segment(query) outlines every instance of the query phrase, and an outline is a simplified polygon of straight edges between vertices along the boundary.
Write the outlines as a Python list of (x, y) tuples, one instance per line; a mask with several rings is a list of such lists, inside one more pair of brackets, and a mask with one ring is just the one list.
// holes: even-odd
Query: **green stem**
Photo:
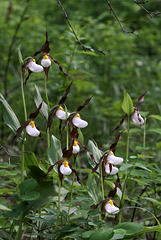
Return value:
[[(68, 212), (68, 221), (69, 219), (69, 215), (72, 203), (73, 193), (74, 181), (75, 177), (73, 173), (73, 176), (71, 188), (71, 193), (69, 205)], [(74, 169), (76, 166), (76, 161), (75, 164)]]
[(59, 223), (60, 211), (60, 205), (61, 191), (61, 182), (59, 179), (59, 186), (58, 199), (58, 216), (57, 227)]
[[(126, 186), (128, 178), (127, 169), (125, 172), (125, 178), (123, 187), (122, 196), (120, 203), (120, 208), (119, 219), (119, 223), (123, 222), (122, 221), (122, 212), (123, 214), (122, 210), (124, 202), (124, 198)], [(127, 164), (129, 153), (129, 141), (130, 133), (129, 135), (130, 127), (130, 118), (128, 115), (128, 125), (127, 134), (127, 138), (126, 153), (125, 164)]]
[(50, 104), (49, 106), (49, 101), (47, 91), (47, 79), (45, 74), (44, 84), (45, 90), (46, 101), (48, 106), (48, 112), (49, 114)]
[(102, 166), (101, 169), (101, 182), (102, 196), (102, 200), (104, 200), (104, 186), (103, 179), (103, 175)]
[(145, 117), (144, 123), (144, 127), (143, 140), (143, 148), (145, 148), (146, 144), (146, 119)]

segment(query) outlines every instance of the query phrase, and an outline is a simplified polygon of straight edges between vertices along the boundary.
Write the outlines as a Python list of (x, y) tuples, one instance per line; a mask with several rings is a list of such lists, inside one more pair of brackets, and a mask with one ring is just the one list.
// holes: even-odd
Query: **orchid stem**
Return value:
[(104, 189), (103, 176), (103, 171), (101, 166), (101, 181), (102, 195), (102, 200), (104, 200)]
[[(123, 188), (122, 195), (120, 203), (120, 210), (119, 219), (119, 223), (123, 222), (122, 221), (122, 215), (123, 211), (122, 210), (124, 202), (124, 198), (126, 186), (128, 178), (127, 169), (125, 172), (125, 178)], [(126, 153), (125, 164), (127, 164), (129, 153), (129, 143), (130, 133), (129, 135), (130, 127), (130, 118), (128, 115), (128, 125), (127, 134), (127, 138)]]
[(145, 148), (146, 144), (146, 117), (144, 121), (144, 126), (143, 139), (143, 148)]
[[(23, 133), (22, 148), (21, 164), (21, 182), (25, 181), (24, 180), (24, 165), (25, 159), (24, 157), (25, 143), (26, 132)], [(22, 100), (23, 104), (24, 112), (25, 121), (27, 121), (27, 115), (26, 104), (25, 100), (23, 80), (22, 75), (21, 77), (21, 88)], [(21, 239), (22, 233), (22, 223), (21, 221), (19, 225), (18, 234), (16, 235), (16, 239), (19, 239), (17, 240)], [(21, 220), (23, 217), (21, 213), (21, 215)]]
[(59, 179), (59, 186), (58, 199), (58, 222), (59, 224), (60, 211), (60, 205), (61, 191), (61, 181)]
[[(69, 205), (68, 212), (68, 221), (69, 219), (70, 211), (72, 203), (73, 194), (74, 180), (75, 177), (73, 173), (73, 176), (71, 188), (71, 193)], [(76, 161), (75, 164), (74, 169), (76, 166)]]

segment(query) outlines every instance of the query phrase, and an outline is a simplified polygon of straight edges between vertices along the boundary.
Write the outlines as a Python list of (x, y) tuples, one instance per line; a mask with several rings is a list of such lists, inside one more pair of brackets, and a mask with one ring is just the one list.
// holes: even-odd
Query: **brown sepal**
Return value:
[(48, 74), (50, 67), (51, 66), (47, 67), (43, 67), (44, 69), (45, 74), (47, 79), (48, 79)]
[(59, 164), (58, 169), (59, 179), (61, 183), (61, 185), (62, 187), (63, 175), (60, 171), (60, 168), (61, 164)]
[(81, 186), (82, 182), (81, 184), (78, 173), (72, 166), (72, 165), (69, 161), (69, 165), (72, 170), (73, 174), (74, 172), (77, 178), (77, 180)]
[(105, 203), (109, 200), (108, 199), (104, 199), (106, 200), (103, 200), (97, 204), (95, 205), (94, 205), (93, 209), (97, 209), (97, 207), (101, 204)]
[(64, 125), (63, 130), (66, 128), (66, 125), (70, 125), (69, 124), (74, 116), (78, 113), (75, 112), (71, 114), (70, 115), (66, 120)]
[(69, 133), (71, 138), (73, 139), (77, 139), (79, 137), (78, 128), (74, 126), (73, 127), (73, 128), (71, 132)]
[(62, 121), (63, 120), (59, 119), (60, 122), (59, 127), (59, 131), (62, 138), (62, 130), (61, 132), (62, 125)]
[(138, 109), (143, 102), (144, 100), (144, 96), (146, 95), (147, 91), (145, 93), (138, 98), (138, 101), (135, 106), (135, 109)]
[(59, 105), (58, 105), (54, 107), (51, 112), (49, 116), (47, 126), (47, 130), (49, 127), (49, 131), (50, 130), (53, 120), (53, 118), (56, 112), (59, 108)]
[(104, 161), (104, 154), (100, 159), (99, 161), (93, 169), (92, 172), (96, 172), (96, 171), (98, 168), (101, 162)]
[(120, 133), (116, 136), (115, 141), (110, 147), (110, 149), (115, 155), (115, 150), (120, 137), (121, 133)]
[(106, 202), (104, 202), (103, 204), (102, 202), (101, 210), (102, 214), (101, 212), (101, 219), (104, 220), (106, 212), (105, 208)]
[(65, 104), (64, 103), (70, 91), (70, 88), (73, 82), (73, 80), (71, 83), (67, 88), (65, 93), (62, 97), (59, 102), (59, 105)]
[(71, 157), (73, 149), (73, 143), (72, 145), (67, 151), (65, 147), (63, 150), (63, 158), (68, 159)]
[[(26, 61), (22, 66), (22, 74), (23, 84), (24, 82), (24, 76), (27, 69), (27, 67), (32, 58), (27, 59)], [(29, 75), (33, 72), (29, 70), (28, 78), (27, 79), (27, 80), (26, 80), (25, 81), (25, 85), (26, 83), (26, 82), (28, 80), (29, 76)]]
[(49, 53), (50, 51), (49, 45), (50, 43), (48, 40), (48, 34), (46, 31), (46, 40), (43, 46), (37, 51), (35, 53), (33, 56), (35, 57), (36, 56), (40, 53), (42, 52), (45, 53)]
[(82, 105), (78, 107), (77, 112), (81, 111), (89, 102), (93, 96), (87, 99), (86, 100), (84, 103), (83, 105), (82, 103)]
[(126, 114), (123, 119), (122, 118), (119, 124), (112, 132), (113, 132), (120, 128), (122, 125), (124, 121), (128, 115)]
[(82, 146), (83, 146), (83, 147), (89, 154), (92, 159), (95, 163), (96, 165), (97, 163), (94, 158), (93, 154), (89, 151), (88, 147), (84, 145), (79, 141), (77, 139), (78, 144)]
[(65, 73), (62, 67), (57, 60), (53, 59), (52, 56), (49, 55), (49, 56), (54, 62), (55, 63), (59, 66), (59, 70), (65, 75), (71, 79), (71, 77), (67, 74)]
[(22, 124), (18, 129), (17, 128), (16, 135), (13, 137), (12, 142), (12, 143), (17, 139), (19, 138), (22, 132), (24, 127), (25, 127), (30, 123), (30, 119), (28, 120), (23, 123)]
[(115, 195), (117, 191), (118, 182), (118, 178), (115, 183), (115, 185), (114, 189), (109, 192), (108, 197), (109, 198), (113, 198)]
[(29, 116), (30, 120), (34, 120), (37, 116), (38, 115), (40, 110), (42, 106), (42, 101), (39, 106), (36, 110), (36, 111), (30, 114)]
[(105, 161), (103, 161), (102, 164), (102, 172), (103, 184), (106, 176), (105, 167)]

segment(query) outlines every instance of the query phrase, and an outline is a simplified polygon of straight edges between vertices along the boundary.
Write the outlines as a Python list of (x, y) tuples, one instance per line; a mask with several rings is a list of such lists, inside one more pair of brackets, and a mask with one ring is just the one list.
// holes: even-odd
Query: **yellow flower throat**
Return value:
[(67, 167), (68, 166), (68, 162), (65, 160), (63, 163), (64, 167)]
[(34, 121), (32, 121), (28, 124), (30, 124), (33, 129), (35, 126), (35, 125)]

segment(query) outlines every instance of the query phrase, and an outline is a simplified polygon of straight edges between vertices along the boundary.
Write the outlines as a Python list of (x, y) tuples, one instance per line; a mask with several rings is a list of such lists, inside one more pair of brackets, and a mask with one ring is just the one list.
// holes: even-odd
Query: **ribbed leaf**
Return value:
[(12, 109), (5, 99), (1, 93), (0, 96), (0, 102), (2, 106), (3, 112), (3, 118), (5, 122), (11, 129), (15, 134), (16, 130), (20, 127), (19, 119), (18, 121), (17, 117)]
[(61, 160), (63, 155), (62, 153), (61, 144), (59, 140), (53, 135), (52, 134), (50, 141), (50, 147), (48, 151), (48, 154), (49, 160), (52, 165), (59, 160)]
[(39, 106), (42, 101), (42, 106), (40, 110), (40, 113), (47, 121), (48, 117), (48, 107), (47, 105), (43, 100), (39, 91), (38, 87), (35, 85), (34, 98), (35, 103), (37, 107)]
[(124, 92), (124, 98), (121, 106), (123, 110), (127, 115), (131, 115), (133, 112), (134, 111), (133, 104), (132, 100), (130, 96), (126, 91), (125, 89)]
[(87, 186), (88, 193), (92, 199), (94, 204), (98, 204), (102, 199), (101, 198), (101, 193), (97, 185), (93, 174), (92, 173), (88, 175)]

